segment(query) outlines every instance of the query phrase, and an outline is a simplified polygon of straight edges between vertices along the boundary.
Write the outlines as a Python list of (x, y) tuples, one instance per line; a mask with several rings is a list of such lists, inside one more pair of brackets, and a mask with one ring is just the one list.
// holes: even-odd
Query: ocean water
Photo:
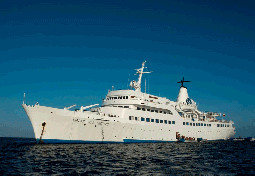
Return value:
[(254, 142), (242, 141), (237, 142), (229, 141), (194, 143), (159, 143), (127, 144), (36, 144), (34, 139), (14, 138), (0, 138), (0, 174), (5, 175), (251, 175), (255, 174), (255, 159)]

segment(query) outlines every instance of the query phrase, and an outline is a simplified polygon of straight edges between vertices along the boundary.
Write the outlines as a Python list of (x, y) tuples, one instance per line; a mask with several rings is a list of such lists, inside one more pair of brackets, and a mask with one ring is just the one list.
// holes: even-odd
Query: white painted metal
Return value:
[(83, 111), (83, 109), (95, 106), (93, 105), (82, 107), (77, 111), (71, 111), (70, 108), (59, 109), (50, 107), (41, 106), (37, 104), (33, 106), (22, 104), (32, 124), (36, 139), (48, 140), (83, 141), (106, 142), (122, 142), (126, 139), (132, 140), (149, 141), (176, 141), (176, 132), (183, 136), (193, 138), (201, 138), (209, 140), (214, 140), (227, 139), (231, 137), (235, 134), (235, 129), (232, 121), (217, 120), (218, 113), (204, 113), (197, 110), (196, 104), (193, 100), (189, 99), (187, 88), (182, 86), (176, 102), (169, 100), (169, 99), (148, 94), (141, 92), (141, 84), (142, 74), (150, 72), (143, 72), (145, 62), (143, 62), (141, 69), (136, 69), (139, 76), (138, 81), (131, 82), (131, 86), (136, 90), (117, 90), (109, 91), (103, 102), (101, 107), (91, 109), (90, 111)]

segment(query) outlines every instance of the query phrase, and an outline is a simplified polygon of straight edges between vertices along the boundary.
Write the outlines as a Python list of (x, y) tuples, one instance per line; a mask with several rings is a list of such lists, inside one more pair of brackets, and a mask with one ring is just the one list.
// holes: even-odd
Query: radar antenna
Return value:
[(146, 62), (146, 59), (142, 64), (142, 68), (138, 69), (134, 69), (137, 71), (135, 75), (139, 74), (137, 75), (139, 75), (138, 80), (139, 81), (134, 81), (134, 80), (130, 82), (130, 86), (136, 90), (137, 91), (141, 91), (141, 85), (142, 75), (146, 73), (152, 73), (150, 72), (146, 72), (142, 71), (145, 69), (143, 68), (148, 68), (144, 66)]
[(182, 83), (187, 82), (192, 82), (190, 81), (185, 81), (184, 78), (183, 76), (183, 79), (179, 82), (176, 83), (181, 83), (181, 87), (186, 87), (182, 85), (184, 84)]

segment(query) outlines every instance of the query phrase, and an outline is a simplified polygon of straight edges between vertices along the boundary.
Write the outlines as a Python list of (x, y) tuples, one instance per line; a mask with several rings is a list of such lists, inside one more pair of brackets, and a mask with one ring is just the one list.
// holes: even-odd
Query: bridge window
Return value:
[(156, 123), (159, 123), (159, 119), (156, 119)]

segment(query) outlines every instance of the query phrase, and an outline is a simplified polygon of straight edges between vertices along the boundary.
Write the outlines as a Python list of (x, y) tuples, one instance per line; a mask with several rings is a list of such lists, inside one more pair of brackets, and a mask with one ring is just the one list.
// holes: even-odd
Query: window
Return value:
[(151, 112), (154, 112), (154, 110), (151, 110)]
[(162, 111), (158, 111), (161, 113), (162, 113)]
[(158, 110), (155, 110), (156, 113), (158, 113)]
[(172, 121), (172, 124), (175, 124), (175, 121)]
[(160, 120), (160, 123), (163, 123), (163, 120)]
[(141, 121), (145, 121), (146, 120), (142, 117), (141, 116)]
[(125, 96), (122, 98), (125, 99)]
[(117, 97), (114, 97), (114, 99), (117, 99)]
[(203, 125), (206, 126), (206, 124)]
[(124, 106), (124, 108), (129, 108), (129, 106)]
[(137, 110), (141, 110), (141, 108), (139, 107), (137, 107)]
[(203, 123), (201, 123), (201, 126), (203, 126)]
[(186, 125), (189, 125), (189, 122), (186, 122)]
[(150, 111), (150, 109), (147, 109), (147, 111)]
[(167, 124), (167, 120), (164, 120), (164, 123)]
[(219, 127), (219, 124), (217, 124), (217, 127)]
[(166, 114), (165, 110), (164, 113), (165, 114)]
[(128, 99), (128, 96), (126, 96), (126, 99)]
[(132, 116), (129, 116), (129, 120), (133, 119), (132, 118)]
[(135, 117), (136, 122), (138, 119), (138, 117)]
[(190, 123), (190, 126), (192, 126), (192, 123)]
[(211, 124), (208, 125), (211, 127)]
[(171, 121), (168, 121), (168, 124), (171, 124)]
[(229, 127), (229, 125), (226, 126)]
[(146, 118), (146, 122), (150, 122), (150, 118)]
[(159, 119), (156, 119), (156, 123), (159, 123)]
[(151, 119), (151, 122), (154, 122), (154, 119)]
[(185, 122), (183, 122), (183, 125), (185, 125)]
[(145, 111), (145, 108), (142, 108), (143, 111)]
[(198, 126), (200, 126), (200, 123), (198, 123)]
[(196, 123), (196, 126), (198, 126), (198, 123)]
[(195, 123), (193, 123), (193, 126), (195, 126)]

